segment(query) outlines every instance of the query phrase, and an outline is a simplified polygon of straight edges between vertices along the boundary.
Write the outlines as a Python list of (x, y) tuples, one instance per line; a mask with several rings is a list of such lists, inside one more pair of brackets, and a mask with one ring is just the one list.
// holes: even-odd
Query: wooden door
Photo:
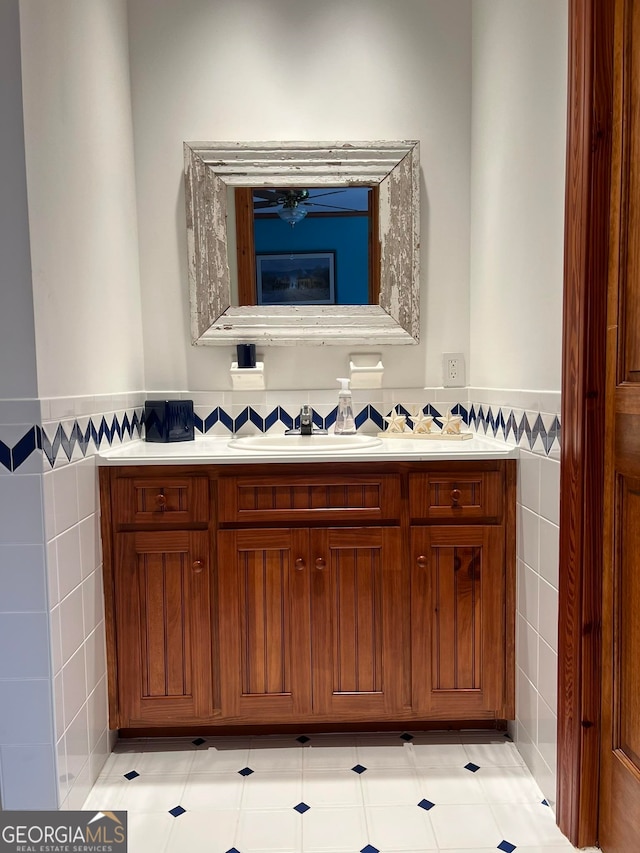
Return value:
[(310, 531), (310, 551), (312, 647), (313, 709), (315, 715), (336, 718), (380, 719), (397, 715), (402, 705), (402, 596), (404, 571), (399, 527), (320, 529)]
[(412, 531), (412, 676), (414, 709), (441, 718), (462, 719), (506, 716), (504, 691), (506, 659), (496, 660), (496, 651), (505, 649), (505, 571), (504, 536), (502, 528), (495, 526), (416, 527)]
[(218, 580), (219, 608), (219, 643), (221, 655), (221, 696), (222, 712), (225, 717), (262, 722), (282, 722), (311, 713), (310, 670), (308, 532), (304, 530), (220, 530), (218, 537), (220, 570)]
[(603, 688), (599, 844), (606, 853), (629, 853), (640, 848), (640, 342), (640, 0), (616, 0), (616, 28), (612, 203), (612, 258), (609, 294), (607, 357), (607, 405), (605, 461), (605, 505), (603, 595)]
[(174, 724), (206, 719), (212, 715), (209, 536), (206, 531), (118, 533), (116, 540), (115, 579), (115, 599), (119, 716), (119, 727), (133, 727), (146, 724)]

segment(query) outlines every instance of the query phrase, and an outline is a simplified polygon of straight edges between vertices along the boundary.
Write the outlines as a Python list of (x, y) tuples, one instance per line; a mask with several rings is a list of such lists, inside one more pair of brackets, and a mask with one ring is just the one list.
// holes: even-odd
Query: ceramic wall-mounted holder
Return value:
[(248, 368), (238, 367), (238, 362), (233, 362), (230, 369), (230, 373), (233, 390), (265, 390), (264, 362), (257, 361), (255, 367)]
[(349, 364), (350, 372), (350, 381), (352, 389), (368, 389), (381, 388), (384, 369), (380, 353), (359, 353), (357, 354), (350, 354), (350, 360)]

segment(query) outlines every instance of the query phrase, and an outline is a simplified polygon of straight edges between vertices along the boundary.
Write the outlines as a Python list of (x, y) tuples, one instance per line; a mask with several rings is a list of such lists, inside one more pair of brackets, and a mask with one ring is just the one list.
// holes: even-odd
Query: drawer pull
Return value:
[(419, 555), (421, 556), (418, 556), (416, 561), (419, 568), (425, 568), (427, 565), (427, 558), (423, 555)]
[(167, 498), (163, 493), (159, 493), (156, 497), (156, 502), (158, 506), (159, 511), (166, 511)]
[(450, 495), (453, 507), (459, 506), (459, 502), (461, 497), (461, 493), (460, 489), (455, 488), (451, 491)]
[(297, 571), (301, 571), (305, 569), (306, 565), (304, 559), (300, 557), (298, 557), (295, 561), (295, 568)]
[(325, 569), (326, 567), (326, 562), (324, 558), (320, 557), (318, 557), (315, 561), (315, 565), (317, 570), (321, 571)]
[(193, 570), (195, 573), (199, 573), (203, 571), (204, 566), (204, 562), (200, 560), (195, 560), (192, 566)]

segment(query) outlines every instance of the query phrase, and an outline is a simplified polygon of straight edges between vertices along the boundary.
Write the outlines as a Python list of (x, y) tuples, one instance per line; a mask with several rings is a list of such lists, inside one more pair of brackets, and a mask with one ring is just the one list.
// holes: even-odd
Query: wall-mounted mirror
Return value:
[[(416, 141), (314, 143), (284, 142), (252, 143), (184, 143), (189, 273), (193, 343), (210, 345), (254, 341), (264, 344), (377, 344), (414, 343), (419, 340), (419, 147)], [(328, 234), (338, 228), (338, 220), (357, 219), (365, 197), (367, 212), (363, 226), (366, 231), (366, 299), (356, 303), (351, 296), (357, 275), (352, 262), (358, 246), (344, 233), (335, 239)], [(339, 215), (328, 206), (338, 200)], [(356, 201), (355, 187), (365, 193)], [(273, 232), (266, 243), (265, 229)]]

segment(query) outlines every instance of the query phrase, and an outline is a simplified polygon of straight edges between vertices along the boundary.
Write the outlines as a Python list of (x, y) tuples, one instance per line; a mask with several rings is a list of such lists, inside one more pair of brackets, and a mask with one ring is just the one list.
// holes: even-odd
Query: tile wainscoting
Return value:
[[(316, 425), (330, 429), (335, 421), (337, 390), (309, 392), (157, 392), (42, 400), (0, 401), (0, 495), (3, 507), (11, 507), (0, 521), (0, 553), (4, 570), (0, 577), (1, 597), (0, 632), (20, 630), (24, 655), (46, 659), (45, 665), (8, 674), (0, 672), (0, 685), (8, 696), (38, 689), (43, 693), (38, 735), (23, 735), (17, 703), (15, 717), (0, 718), (0, 747), (4, 769), (3, 797), (4, 807), (51, 807), (51, 789), (47, 789), (36, 805), (32, 789), (13, 757), (32, 749), (36, 768), (48, 778), (57, 763), (57, 800), (61, 808), (79, 808), (111, 749), (113, 738), (107, 729), (102, 576), (95, 455), (99, 449), (141, 437), (144, 397), (194, 399), (197, 432), (215, 434), (277, 432), (294, 425), (302, 404), (311, 404)], [(460, 414), (468, 428), (521, 447), (518, 501), (517, 720), (512, 727), (513, 738), (549, 801), (555, 803), (555, 789), (560, 408), (560, 394), (486, 389), (411, 389), (353, 391), (355, 418), (361, 432), (376, 432), (384, 426), (384, 417), (395, 409), (410, 418), (419, 410), (432, 415), (437, 425), (448, 410)], [(17, 549), (35, 548), (37, 560), (28, 552), (32, 593), (18, 589), (12, 569), (27, 553)], [(15, 789), (16, 800), (6, 795)]]

